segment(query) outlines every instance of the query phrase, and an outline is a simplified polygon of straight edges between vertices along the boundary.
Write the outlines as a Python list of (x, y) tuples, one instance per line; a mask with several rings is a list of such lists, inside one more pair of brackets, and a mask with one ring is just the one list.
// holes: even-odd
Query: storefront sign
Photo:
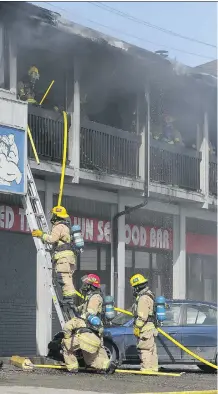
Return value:
[[(165, 229), (154, 227), (141, 226), (130, 224), (126, 224), (125, 229), (125, 241), (126, 245), (141, 248), (152, 248), (166, 250), (173, 250), (173, 233), (172, 229)], [(72, 224), (79, 224), (81, 227), (84, 239), (87, 242), (110, 244), (111, 239), (111, 225), (110, 221), (105, 221), (96, 219), (82, 218), (71, 216)], [(0, 208), (0, 230), (5, 230), (26, 233), (30, 232), (25, 213), (23, 208), (2, 205)], [(217, 240), (215, 236), (194, 234), (188, 233), (186, 236), (186, 252), (191, 254), (216, 255), (217, 253)]]
[[(150, 248), (155, 248), (168, 250), (172, 250), (172, 229), (162, 229), (154, 227), (148, 227), (126, 224), (125, 229), (125, 241), (126, 245), (130, 246)], [(79, 224), (81, 227), (83, 235), (85, 241), (100, 243), (110, 243), (111, 237), (111, 223), (108, 221), (104, 221), (96, 219), (80, 218), (71, 216), (72, 224)], [(24, 210), (23, 208), (13, 207), (2, 205), (0, 208), (0, 229), (20, 232), (29, 233), (29, 228)]]
[[(125, 241), (126, 245), (131, 246), (150, 248), (156, 248), (161, 249), (172, 250), (173, 241), (172, 240), (172, 229), (162, 229), (154, 227), (148, 227), (126, 224), (125, 227)], [(80, 225), (83, 233), (84, 239), (87, 241), (102, 243), (110, 243), (111, 239), (111, 223), (108, 221), (103, 221), (95, 219), (89, 219), (74, 217), (72, 217), (72, 223)]]
[(18, 194), (25, 194), (26, 190), (26, 133), (24, 130), (3, 126), (0, 125), (0, 192)]

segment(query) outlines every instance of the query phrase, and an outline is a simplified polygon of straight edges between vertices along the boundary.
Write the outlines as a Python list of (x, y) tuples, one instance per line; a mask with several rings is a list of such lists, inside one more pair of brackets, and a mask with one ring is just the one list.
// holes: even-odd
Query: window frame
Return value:
[(214, 310), (217, 315), (217, 309), (215, 306), (201, 303), (197, 303), (193, 302), (194, 303), (190, 303), (184, 304), (183, 319), (183, 326), (186, 327), (217, 327), (217, 324), (211, 325), (213, 324), (198, 324), (194, 323), (190, 324), (187, 324), (187, 312), (188, 308), (195, 308), (206, 307), (209, 309), (210, 309)]

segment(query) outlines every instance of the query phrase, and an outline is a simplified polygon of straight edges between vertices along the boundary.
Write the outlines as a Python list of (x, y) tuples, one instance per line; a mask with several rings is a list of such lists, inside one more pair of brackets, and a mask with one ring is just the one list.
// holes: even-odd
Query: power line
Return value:
[[(92, 20), (84, 17), (80, 14), (84, 20), (88, 21), (89, 22), (100, 26), (107, 29), (121, 33), (125, 35), (133, 38), (143, 42), (152, 44), (157, 46), (160, 47), (168, 48), (168, 49), (176, 51), (194, 56), (207, 59), (214, 60), (216, 60), (212, 57), (203, 55), (196, 53), (191, 52), (176, 48), (168, 46), (168, 45), (161, 44), (148, 40), (138, 36), (133, 35), (122, 30), (111, 27)], [(69, 14), (71, 15), (73, 14), (63, 8), (53, 4), (54, 3), (46, 2), (42, 2), (60, 10), (65, 13), (69, 16)]]
[(206, 42), (190, 37), (184, 36), (180, 34), (153, 24), (144, 20), (140, 19), (122, 11), (116, 9), (100, 2), (97, 3), (92, 1), (89, 1), (90, 4), (100, 8), (107, 11), (115, 14), (124, 18), (126, 18), (134, 22), (142, 24), (148, 27), (156, 29), (165, 33), (168, 34), (184, 39), (204, 45), (211, 47), (216, 48), (216, 45), (210, 44)]

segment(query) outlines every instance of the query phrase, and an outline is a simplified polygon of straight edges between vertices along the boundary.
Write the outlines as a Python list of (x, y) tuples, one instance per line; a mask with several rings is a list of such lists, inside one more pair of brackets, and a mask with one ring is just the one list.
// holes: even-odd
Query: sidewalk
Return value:
[[(70, 389), (58, 389), (54, 388), (38, 387), (34, 387), (28, 386), (30, 387), (18, 386), (0, 386), (0, 394), (99, 394), (99, 392), (87, 391), (81, 391)], [(163, 393), (165, 394), (217, 394), (218, 392), (217, 390), (207, 390), (205, 391), (186, 391), (168, 392)], [(156, 393), (152, 392), (154, 393), (147, 393), (148, 394), (162, 394), (160, 393)], [(114, 394), (112, 393), (102, 393), (101, 391), (101, 394)], [(139, 394), (146, 394), (146, 391), (145, 393), (138, 393)], [(133, 393), (133, 394), (137, 394), (137, 393)]]

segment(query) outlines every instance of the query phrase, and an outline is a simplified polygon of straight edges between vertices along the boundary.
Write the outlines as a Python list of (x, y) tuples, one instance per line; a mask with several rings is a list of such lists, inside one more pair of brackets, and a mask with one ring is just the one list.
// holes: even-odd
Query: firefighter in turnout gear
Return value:
[(103, 303), (103, 296), (100, 287), (100, 280), (98, 276), (93, 274), (89, 274), (82, 278), (82, 285), (81, 292), (84, 298), (83, 304), (77, 308), (78, 316), (73, 318), (64, 325), (64, 337), (62, 342), (63, 355), (68, 371), (76, 373), (78, 370), (78, 362), (74, 352), (81, 350), (85, 362), (87, 366), (94, 368), (99, 372), (113, 373), (116, 367), (115, 363), (111, 363), (106, 351), (103, 347), (103, 340), (102, 336), (103, 332), (103, 325), (101, 320)]
[(51, 210), (52, 216), (51, 220), (52, 226), (51, 234), (44, 233), (40, 230), (33, 230), (32, 236), (41, 238), (43, 242), (54, 245), (53, 252), (53, 259), (55, 263), (55, 269), (58, 281), (62, 288), (63, 301), (73, 307), (75, 298), (75, 288), (73, 284), (73, 274), (75, 270), (76, 262), (76, 258), (75, 254), (72, 249), (71, 240), (71, 228), (70, 219), (68, 214), (65, 208), (61, 206), (56, 206)]
[(35, 66), (31, 66), (28, 72), (28, 77), (24, 78), (23, 81), (19, 81), (18, 84), (17, 88), (18, 94), (18, 98), (23, 101), (27, 101), (29, 103), (33, 104), (37, 104), (37, 102), (35, 99), (35, 84), (37, 80), (39, 80), (40, 75), (38, 70)]
[(134, 325), (134, 334), (137, 338), (138, 342), (137, 344), (137, 348), (139, 351), (141, 362), (141, 371), (151, 371), (158, 372), (158, 361), (157, 350), (155, 341), (155, 337), (158, 333), (155, 327), (155, 320), (154, 303), (154, 295), (150, 290), (148, 286), (148, 281), (142, 274), (137, 274), (132, 276), (130, 280), (130, 284), (133, 289), (133, 294), (135, 298), (135, 301), (133, 305)]

